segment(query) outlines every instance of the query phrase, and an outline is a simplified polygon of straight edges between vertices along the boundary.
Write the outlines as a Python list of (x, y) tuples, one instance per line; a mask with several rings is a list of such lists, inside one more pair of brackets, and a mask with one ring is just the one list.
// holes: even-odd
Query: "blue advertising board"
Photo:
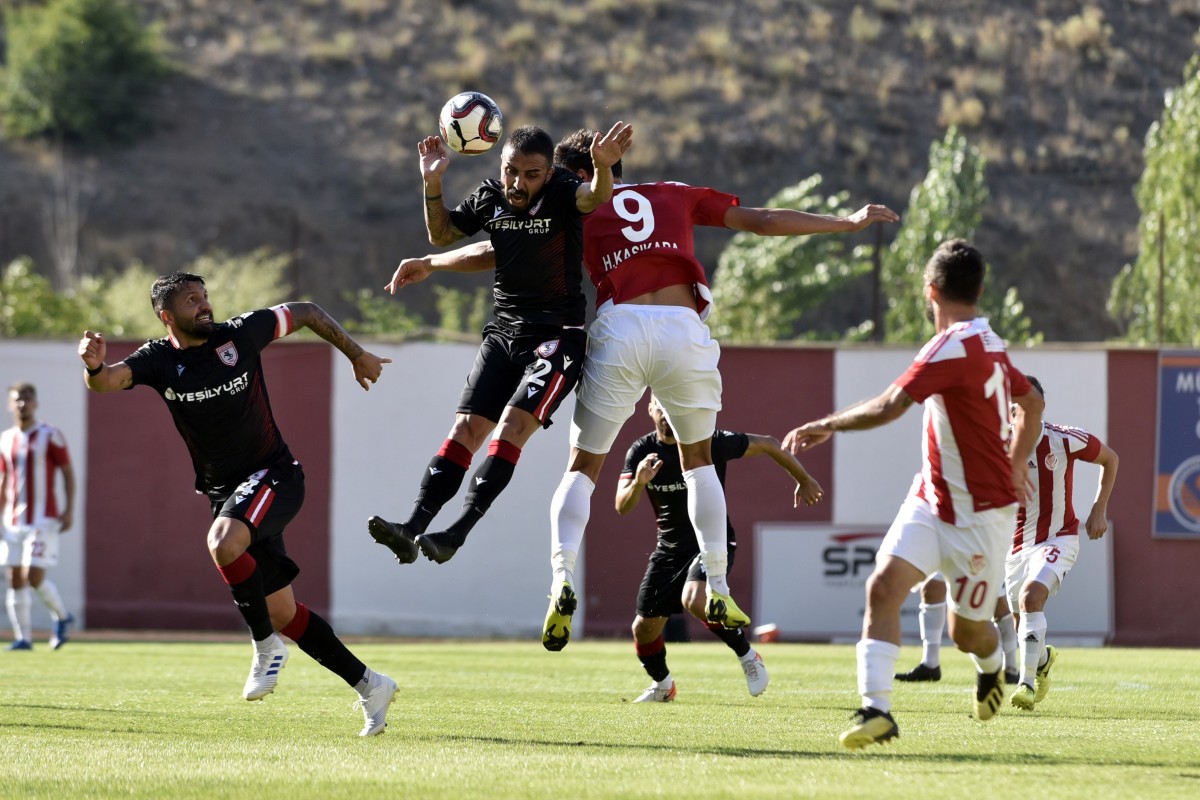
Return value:
[(1184, 352), (1161, 352), (1159, 360), (1158, 424), (1156, 467), (1156, 499), (1153, 520), (1153, 537), (1200, 539), (1200, 351)]

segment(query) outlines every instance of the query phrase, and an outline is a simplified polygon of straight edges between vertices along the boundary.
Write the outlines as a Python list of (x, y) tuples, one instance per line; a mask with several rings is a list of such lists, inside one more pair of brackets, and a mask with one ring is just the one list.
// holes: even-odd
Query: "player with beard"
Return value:
[[(462, 393), (450, 433), (424, 473), (409, 519), (399, 523), (374, 516), (367, 521), (371, 537), (391, 550), (400, 563), (412, 563), (419, 551), (437, 564), (449, 560), (510, 481), (524, 445), (537, 429), (550, 426), (553, 413), (578, 382), (585, 353), (585, 299), (582, 289), (582, 218), (611, 197), (612, 169), (632, 141), (632, 127), (618, 122), (606, 133), (598, 133), (589, 141), (589, 159), (595, 171), (588, 183), (553, 165), (554, 142), (544, 130), (529, 125), (513, 131), (503, 147), (500, 180), (486, 180), (451, 212), (442, 201), (442, 183), (450, 158), (440, 137), (428, 137), (418, 144), (424, 185), (426, 226), (430, 242), (441, 247), (486, 230), (495, 258), (464, 264), (440, 256), (404, 260), (387, 286), (390, 292), (424, 279), (437, 269), (473, 272), (494, 268), (494, 320), (485, 325), (481, 347)], [(426, 532), (436, 514), (458, 491), (475, 454), (494, 430), (485, 460), (474, 473), (461, 515), (444, 531)], [(485, 245), (468, 247), (468, 252), (484, 252)]]
[(364, 350), (320, 306), (300, 301), (252, 311), (217, 324), (202, 276), (179, 272), (158, 278), (151, 287), (151, 304), (169, 336), (148, 342), (121, 362), (107, 366), (104, 334), (86, 330), (77, 350), (86, 368), (85, 383), (92, 391), (107, 392), (146, 384), (162, 396), (189, 451), (196, 474), (195, 489), (208, 497), (214, 519), (206, 537), (209, 551), (252, 635), (255, 653), (242, 696), (258, 701), (274, 690), (289, 653), (277, 632), (289, 637), (305, 652), (356, 690), (365, 722), (360, 737), (381, 733), (398, 685), (387, 676), (370, 670), (340, 641), (326, 620), (295, 599), (291, 585), (300, 569), (286, 554), (283, 530), (299, 511), (305, 494), (303, 469), (285, 443), (273, 417), (261, 363), (261, 351), (273, 341), (306, 327), (339, 349), (351, 361), (355, 378), (366, 391), (381, 375), (383, 364), (391, 362)]
[[(741, 628), (731, 628), (706, 620), (705, 573), (696, 536), (689, 519), (687, 489), (684, 480), (677, 440), (662, 408), (652, 394), (648, 409), (656, 430), (640, 438), (629, 448), (615, 498), (617, 512), (625, 515), (636, 507), (644, 488), (656, 515), (657, 540), (638, 594), (636, 615), (632, 628), (637, 655), (654, 683), (633, 702), (667, 702), (675, 700), (677, 689), (667, 664), (663, 631), (670, 615), (685, 608), (737, 654), (751, 695), (758, 696), (768, 688), (768, 673), (758, 653), (750, 646)], [(727, 463), (732, 460), (766, 454), (795, 479), (794, 504), (812, 505), (822, 500), (823, 490), (792, 455), (783, 450), (775, 437), (717, 430), (710, 443), (714, 466), (723, 490)], [(736, 552), (735, 531), (727, 518), (728, 566), (732, 570)]]

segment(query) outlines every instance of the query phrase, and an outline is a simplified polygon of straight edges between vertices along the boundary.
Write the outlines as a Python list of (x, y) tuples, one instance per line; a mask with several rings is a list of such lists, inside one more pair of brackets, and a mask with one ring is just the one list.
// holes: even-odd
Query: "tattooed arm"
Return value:
[(358, 344), (339, 323), (319, 306), (309, 302), (292, 302), (285, 304), (291, 313), (296, 327), (306, 327), (338, 349), (351, 361), (356, 381), (366, 390), (370, 388), (369, 384), (376, 382), (381, 375), (383, 364), (391, 363), (391, 359), (379, 357), (367, 351)]

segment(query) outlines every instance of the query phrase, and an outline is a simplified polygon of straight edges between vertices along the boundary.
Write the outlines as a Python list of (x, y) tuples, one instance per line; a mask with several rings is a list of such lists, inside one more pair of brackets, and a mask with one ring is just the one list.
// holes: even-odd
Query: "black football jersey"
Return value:
[(513, 210), (505, 200), (502, 183), (494, 179), (485, 180), (474, 193), (450, 212), (451, 225), (469, 237), (483, 229), (489, 234), (496, 258), (493, 292), (497, 319), (521, 333), (531, 326), (583, 326), (585, 319), (586, 302), (582, 284), (582, 215), (576, 207), (576, 193), (581, 181), (567, 170), (556, 166), (552, 175), (526, 211)]
[[(697, 549), (696, 536), (687, 511), (687, 491), (677, 445), (661, 442), (654, 432), (637, 439), (627, 452), (622, 477), (635, 475), (639, 464), (648, 455), (656, 453), (663, 463), (657, 474), (645, 487), (656, 515), (659, 550), (673, 550), (682, 548)], [(743, 457), (749, 445), (747, 434), (716, 430), (711, 445), (713, 462), (722, 486), (725, 482), (727, 462)], [(735, 533), (727, 517), (728, 542), (735, 541)]]
[(196, 475), (196, 489), (217, 500), (227, 497), (247, 476), (291, 456), (273, 417), (259, 354), (270, 342), (293, 331), (292, 315), (284, 305), (245, 313), (215, 326), (212, 336), (203, 345), (181, 349), (171, 337), (149, 341), (124, 360), (132, 371), (134, 385), (149, 385), (163, 398), (190, 453)]

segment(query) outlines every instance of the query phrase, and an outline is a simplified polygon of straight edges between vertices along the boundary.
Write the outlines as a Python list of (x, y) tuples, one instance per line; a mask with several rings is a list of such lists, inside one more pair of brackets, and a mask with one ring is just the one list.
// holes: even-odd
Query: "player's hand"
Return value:
[(86, 367), (95, 369), (105, 363), (106, 351), (106, 343), (102, 333), (86, 330), (78, 345), (78, 352)]
[(449, 166), (449, 156), (443, 141), (439, 136), (429, 136), (419, 142), (418, 147), (422, 177), (436, 177), (440, 179)]
[(846, 218), (850, 223), (853, 231), (859, 231), (875, 223), (900, 221), (899, 215), (886, 206), (877, 204), (868, 204)]
[(832, 435), (832, 431), (828, 430), (819, 422), (809, 422), (789, 432), (783, 442), (783, 448), (796, 457), (801, 453), (827, 441)]
[(645, 486), (657, 475), (663, 464), (662, 460), (655, 454), (649, 454), (639, 464), (634, 478), (636, 483), (641, 486)]
[(63, 511), (59, 517), (60, 526), (59, 533), (65, 533), (69, 531), (73, 524), (73, 511), (68, 509), (68, 510)]
[(823, 489), (816, 480), (810, 477), (806, 480), (798, 480), (794, 492), (794, 508), (798, 508), (801, 502), (808, 506), (814, 505), (823, 499)]
[(377, 382), (382, 372), (383, 365), (393, 361), (389, 358), (382, 358), (364, 350), (352, 363), (355, 379), (361, 385), (363, 389), (369, 391), (371, 384)]
[(611, 167), (619, 161), (632, 142), (633, 131), (632, 125), (617, 121), (607, 133), (597, 133), (592, 142), (590, 149), (593, 165), (600, 167)]
[(1089, 539), (1094, 540), (1100, 539), (1108, 531), (1107, 509), (1103, 508), (1098, 505), (1094, 505), (1085, 523), (1085, 528)]
[(398, 289), (425, 280), (432, 272), (428, 258), (411, 258), (403, 260), (395, 271), (390, 282), (384, 287), (388, 292), (394, 295)]

